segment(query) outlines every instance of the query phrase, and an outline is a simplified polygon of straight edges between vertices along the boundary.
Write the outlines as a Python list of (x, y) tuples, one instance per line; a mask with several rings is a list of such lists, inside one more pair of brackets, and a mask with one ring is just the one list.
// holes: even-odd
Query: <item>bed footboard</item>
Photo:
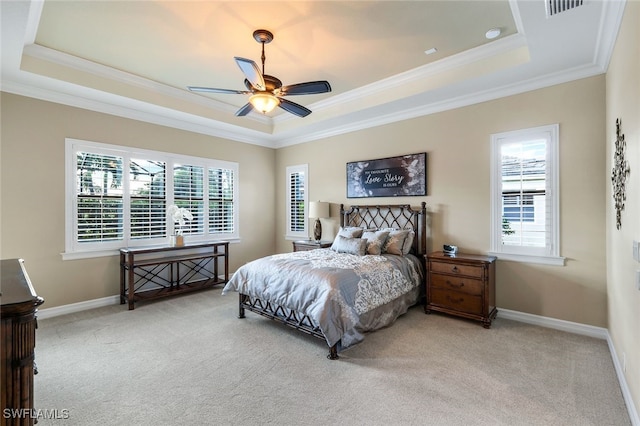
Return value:
[[(245, 318), (245, 309), (281, 323), (326, 341), (325, 337), (321, 331), (311, 320), (308, 316), (292, 310), (270, 303), (257, 298), (252, 298), (246, 294), (239, 293), (239, 311), (238, 318)], [(334, 360), (339, 358), (337, 351), (337, 343), (329, 348), (328, 359)]]

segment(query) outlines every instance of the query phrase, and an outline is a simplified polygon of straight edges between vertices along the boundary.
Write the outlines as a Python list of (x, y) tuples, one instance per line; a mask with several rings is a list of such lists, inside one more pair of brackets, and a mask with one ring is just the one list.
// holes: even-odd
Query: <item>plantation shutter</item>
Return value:
[(204, 234), (204, 168), (201, 166), (197, 166), (181, 164), (174, 164), (174, 202), (178, 207), (185, 208), (193, 215), (193, 220), (186, 221), (182, 231), (186, 234)]
[(123, 222), (122, 166), (124, 157), (86, 152), (76, 152), (76, 170), (77, 224), (76, 243), (86, 243), (122, 240), (124, 235)]
[(234, 209), (234, 198), (235, 174), (233, 170), (222, 168), (209, 168), (208, 172), (209, 204), (209, 233), (214, 234), (231, 234), (235, 232)]
[(130, 212), (130, 231), (131, 239), (139, 239), (162, 238), (166, 236), (166, 162), (131, 158), (130, 162), (129, 177)]
[(304, 231), (306, 219), (304, 213), (304, 182), (305, 178), (304, 173), (299, 172), (290, 174), (291, 179), (290, 184), (291, 210), (290, 209), (291, 221), (290, 230), (294, 232)]
[(307, 186), (308, 166), (305, 165), (287, 167), (287, 236), (293, 238), (308, 238), (307, 227), (307, 217), (306, 213), (307, 205)]
[(545, 139), (536, 139), (502, 145), (502, 207), (503, 217), (508, 223), (507, 228), (509, 232), (503, 232), (503, 244), (515, 246), (545, 248), (549, 243), (549, 232), (548, 225), (552, 223), (550, 205), (548, 201), (549, 187), (550, 183), (546, 176), (547, 168), (547, 144)]

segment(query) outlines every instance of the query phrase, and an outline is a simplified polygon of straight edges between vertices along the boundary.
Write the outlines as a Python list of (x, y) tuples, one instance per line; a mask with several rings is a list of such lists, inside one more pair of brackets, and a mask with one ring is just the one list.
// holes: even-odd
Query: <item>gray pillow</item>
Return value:
[(367, 244), (366, 253), (370, 255), (380, 255), (388, 237), (390, 231), (384, 230), (372, 231), (368, 230), (363, 232), (362, 239), (367, 239)]
[(367, 240), (359, 238), (347, 238), (340, 235), (337, 235), (332, 245), (331, 249), (339, 253), (345, 253), (363, 256), (366, 254)]
[(359, 227), (340, 227), (340, 228), (333, 243), (331, 247), (334, 251), (338, 251), (333, 247), (336, 243), (337, 237), (339, 236), (347, 238), (360, 238), (363, 232), (363, 228)]
[(387, 253), (399, 255), (404, 255), (409, 253), (413, 239), (413, 234), (410, 238), (409, 244), (404, 244), (412, 231), (407, 229), (400, 230), (392, 229), (388, 229), (390, 232), (387, 239), (386, 243), (383, 249), (383, 253)]

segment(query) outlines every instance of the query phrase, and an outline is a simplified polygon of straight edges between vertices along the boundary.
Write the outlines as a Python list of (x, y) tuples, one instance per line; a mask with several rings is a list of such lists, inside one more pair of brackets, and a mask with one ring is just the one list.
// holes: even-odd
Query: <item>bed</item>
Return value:
[(364, 340), (364, 334), (389, 325), (423, 297), (426, 244), (426, 203), (422, 202), (420, 207), (414, 208), (407, 204), (375, 206), (371, 205), (352, 206), (348, 209), (340, 205), (340, 228), (332, 247), (272, 255), (252, 261), (238, 268), (223, 289), (222, 294), (237, 292), (239, 296), (239, 318), (245, 318), (246, 309), (324, 340), (329, 347), (328, 359), (338, 359), (338, 352)]

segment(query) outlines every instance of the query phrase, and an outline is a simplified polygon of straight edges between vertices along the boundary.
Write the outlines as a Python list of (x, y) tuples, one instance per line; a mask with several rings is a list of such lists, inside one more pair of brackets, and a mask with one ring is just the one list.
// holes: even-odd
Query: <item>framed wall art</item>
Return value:
[(426, 196), (426, 152), (408, 155), (363, 161), (351, 162), (346, 164), (347, 198), (382, 197), (413, 196)]

